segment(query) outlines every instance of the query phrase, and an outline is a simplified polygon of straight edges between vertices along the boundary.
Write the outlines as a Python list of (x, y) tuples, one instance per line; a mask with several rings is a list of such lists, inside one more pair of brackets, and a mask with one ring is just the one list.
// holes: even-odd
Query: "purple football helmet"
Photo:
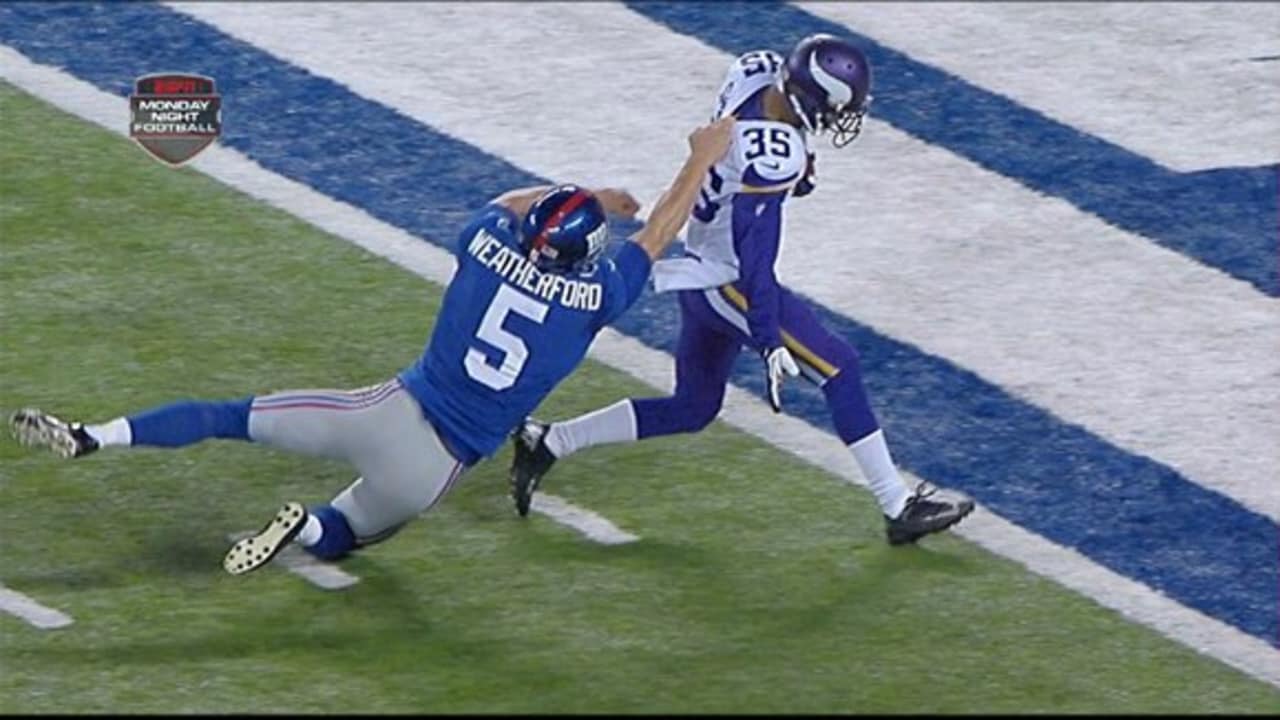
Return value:
[(849, 42), (828, 34), (813, 34), (801, 40), (787, 58), (780, 76), (781, 90), (808, 130), (815, 133), (831, 130), (833, 143), (837, 148), (846, 146), (860, 134), (863, 119), (871, 99), (872, 72), (869, 62), (863, 52)]

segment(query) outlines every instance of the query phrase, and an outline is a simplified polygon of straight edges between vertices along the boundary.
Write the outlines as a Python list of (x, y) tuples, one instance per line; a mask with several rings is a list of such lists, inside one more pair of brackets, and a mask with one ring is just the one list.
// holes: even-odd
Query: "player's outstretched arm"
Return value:
[(689, 137), (690, 153), (675, 179), (654, 208), (645, 226), (634, 238), (653, 260), (660, 257), (686, 222), (698, 198), (699, 190), (707, 172), (727, 151), (732, 142), (735, 117), (728, 116), (709, 125), (697, 128)]
[(506, 208), (514, 213), (518, 218), (522, 218), (526, 215), (533, 204), (542, 194), (552, 189), (553, 185), (539, 185), (510, 190), (495, 198), (490, 202)]
[[(606, 213), (629, 218), (634, 217), (639, 208), (639, 204), (632, 195), (623, 189), (610, 187), (590, 191), (600, 203)], [(535, 201), (542, 195), (557, 186), (547, 185), (538, 185), (509, 191), (495, 198), (492, 202), (507, 208), (521, 218), (525, 216)]]

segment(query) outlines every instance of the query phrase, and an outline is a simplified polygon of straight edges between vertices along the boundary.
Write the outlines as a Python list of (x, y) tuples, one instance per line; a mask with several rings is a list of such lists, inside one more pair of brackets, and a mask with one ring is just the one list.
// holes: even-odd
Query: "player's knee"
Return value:
[(690, 421), (692, 431), (700, 431), (712, 423), (719, 414), (720, 406), (719, 402), (712, 405), (705, 405), (699, 406), (691, 416)]
[(691, 393), (676, 396), (682, 400), (680, 416), (687, 432), (697, 432), (709, 425), (719, 414), (723, 400), (723, 392), (718, 393), (705, 392), (701, 393)]
[(852, 345), (846, 342), (841, 341), (828, 343), (822, 349), (820, 357), (821, 362), (813, 362), (801, 356), (800, 360), (807, 363), (826, 380), (821, 385), (826, 388), (834, 384), (841, 385), (851, 382), (859, 382), (861, 378), (861, 366), (860, 355)]
[(833, 343), (831, 356), (828, 361), (833, 364), (839, 373), (860, 374), (860, 355), (852, 345), (846, 342)]
[(407, 520), (380, 531), (369, 535), (361, 536), (357, 538), (357, 547), (364, 547), (384, 542), (397, 534), (408, 524)]

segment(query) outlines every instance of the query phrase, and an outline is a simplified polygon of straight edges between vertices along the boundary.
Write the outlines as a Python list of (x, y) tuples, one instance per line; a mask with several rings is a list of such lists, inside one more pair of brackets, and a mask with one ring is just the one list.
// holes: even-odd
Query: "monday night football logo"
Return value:
[(216, 93), (213, 79), (205, 76), (173, 73), (158, 73), (137, 78), (130, 99), (131, 112), (130, 137), (156, 158), (173, 166), (178, 166), (192, 158), (216, 139), (221, 131), (220, 96)]

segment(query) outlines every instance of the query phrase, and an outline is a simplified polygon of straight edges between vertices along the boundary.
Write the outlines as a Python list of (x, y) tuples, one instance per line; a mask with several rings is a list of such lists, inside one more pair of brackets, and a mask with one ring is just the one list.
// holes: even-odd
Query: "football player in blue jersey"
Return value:
[(685, 163), (636, 236), (608, 258), (601, 257), (609, 236), (605, 213), (633, 214), (639, 207), (626, 192), (611, 190), (594, 193), (573, 185), (532, 187), (508, 192), (493, 200), (463, 229), (454, 248), (458, 267), (445, 293), (432, 336), (419, 360), (386, 382), (357, 390), (294, 390), (224, 401), (182, 401), (94, 425), (71, 423), (32, 408), (13, 414), (10, 429), (23, 444), (45, 446), (65, 457), (80, 457), (106, 446), (182, 447), (214, 437), (250, 441), (301, 453), (347, 460), (360, 476), (329, 503), (306, 509), (300, 502), (287, 502), (258, 534), (236, 542), (224, 558), (224, 569), (238, 575), (263, 566), (292, 540), (322, 559), (337, 559), (362, 546), (385, 539), (417, 515), (433, 506), (470, 466), (495, 452), (529, 412), (579, 364), (596, 334), (625, 311), (641, 293), (653, 264), (687, 221), (704, 174), (730, 147), (732, 116), (693, 131)]
[(828, 34), (805, 37), (785, 59), (772, 51), (749, 52), (733, 62), (722, 85), (713, 117), (737, 116), (734, 141), (727, 155), (707, 171), (699, 205), (693, 211), (682, 257), (657, 262), (653, 274), (657, 291), (676, 291), (683, 321), (676, 351), (676, 388), (670, 397), (625, 400), (577, 418), (548, 425), (529, 418), (515, 435), (511, 485), (517, 511), (524, 516), (542, 478), (556, 460), (586, 447), (698, 431), (718, 416), (733, 363), (744, 345), (756, 351), (763, 361), (769, 404), (779, 413), (783, 377), (802, 375), (823, 391), (838, 435), (851, 452), (885, 515), (887, 540), (893, 545), (906, 544), (955, 524), (974, 508), (970, 498), (922, 485), (910, 490), (894, 465), (862, 380), (857, 351), (845, 340), (823, 327), (808, 304), (777, 281), (774, 268), (783, 238), (783, 217), (788, 197), (806, 194), (814, 188), (813, 159), (807, 144), (809, 136), (830, 132), (834, 146), (845, 147), (859, 135), (871, 96), (872, 70), (866, 57), (855, 45)]

